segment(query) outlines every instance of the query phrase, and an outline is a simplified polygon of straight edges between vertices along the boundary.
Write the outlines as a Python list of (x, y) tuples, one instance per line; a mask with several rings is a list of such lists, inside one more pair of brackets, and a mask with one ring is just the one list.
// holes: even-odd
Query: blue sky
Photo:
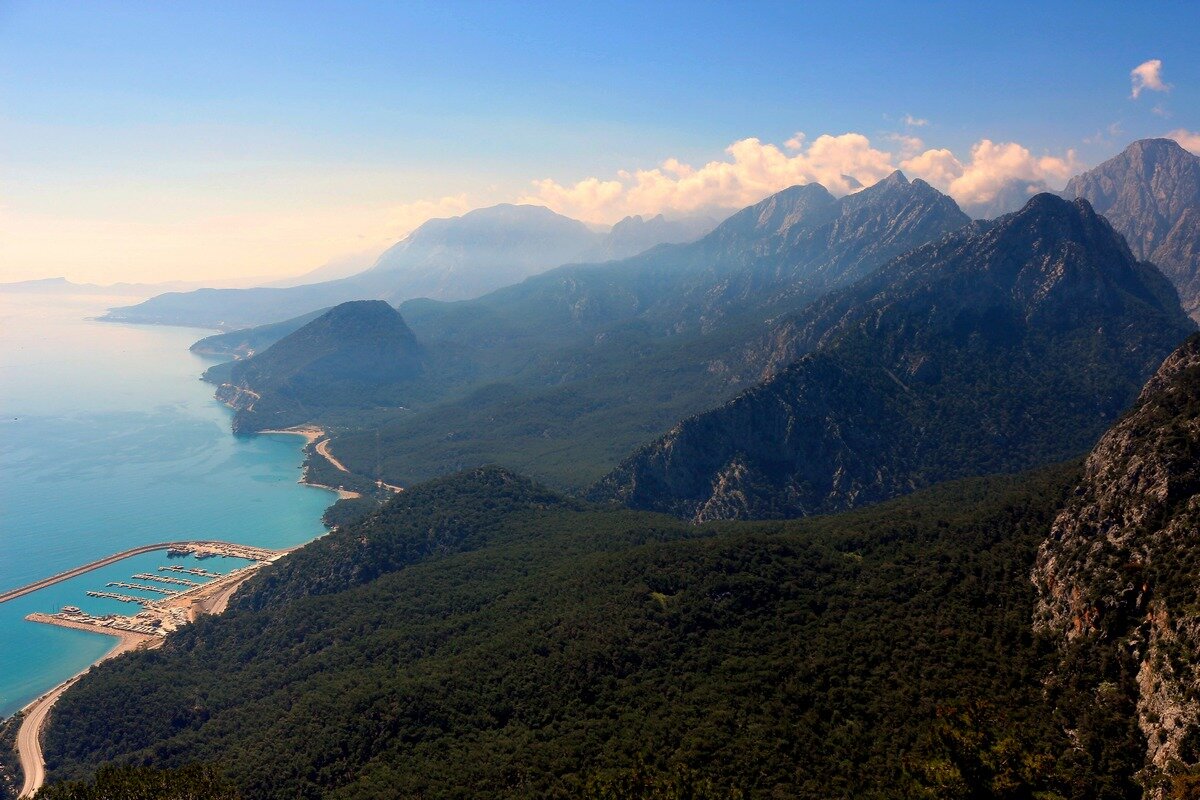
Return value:
[[(960, 200), (983, 197), (997, 168), (1052, 185), (1069, 171), (1100, 162), (1137, 137), (1200, 130), (1200, 7), (1195, 4), (1041, 3), (813, 4), (753, 3), (306, 3), (0, 3), (0, 280), (63, 274), (85, 281), (297, 274), (343, 254), (375, 252), (424, 218), (500, 201), (534, 200), (595, 221), (610, 221), (629, 211), (687, 213), (708, 205), (735, 205), (781, 180), (820, 179), (846, 157), (850, 173), (869, 182), (877, 172), (931, 150), (953, 154), (919, 162)], [(1131, 69), (1154, 58), (1165, 88), (1131, 99)], [(709, 161), (738, 164), (686, 179), (684, 172), (660, 169), (669, 158), (700, 169)], [(840, 139), (809, 152), (818, 136), (851, 133), (868, 141)], [(974, 166), (971, 150), (984, 139), (996, 145)], [(726, 188), (710, 196), (697, 187), (715, 176)], [(759, 145), (732, 156), (725, 148), (753, 137)], [(658, 168), (661, 175), (639, 179), (634, 171)], [(807, 136), (796, 148), (785, 145), (800, 130)]]

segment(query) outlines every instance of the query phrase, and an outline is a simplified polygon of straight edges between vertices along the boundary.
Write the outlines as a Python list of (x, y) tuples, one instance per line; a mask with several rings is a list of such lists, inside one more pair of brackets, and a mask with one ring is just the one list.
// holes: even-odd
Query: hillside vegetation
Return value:
[[(1073, 750), (1042, 698), (1045, 661), (1029, 626), (1035, 599), (1029, 573), (1036, 550), (1077, 472), (1070, 466), (1028, 476), (954, 483), (861, 512), (792, 522), (719, 524), (695, 528), (666, 516), (582, 506), (499, 469), (475, 470), (415, 488), (371, 518), (312, 544), (253, 581), (225, 617), (200, 620), (160, 649), (105, 664), (63, 698), (46, 741), (53, 778), (83, 778), (103, 762), (217, 762), (248, 798), (515, 797), (639, 796), (857, 798), (936, 797), (1127, 797), (1138, 762)], [(634, 791), (651, 785), (691, 787), (677, 795)]]

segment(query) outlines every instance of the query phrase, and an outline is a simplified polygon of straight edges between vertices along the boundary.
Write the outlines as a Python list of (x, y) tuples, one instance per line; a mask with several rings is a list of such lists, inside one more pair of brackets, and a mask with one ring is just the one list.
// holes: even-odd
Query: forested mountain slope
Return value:
[(52, 778), (81, 776), (110, 759), (170, 767), (193, 761), (218, 763), (247, 798), (530, 797), (610, 797), (604, 787), (677, 786), (689, 796), (911, 798), (970, 793), (1056, 791), (1063, 797), (1097, 797), (1096, 788), (1123, 779), (1128, 765), (1060, 758), (1071, 746), (1042, 703), (1041, 662), (1029, 633), (1035, 592), (1027, 578), (1034, 554), (1075, 472), (1058, 468), (1035, 476), (964, 482), (845, 516), (781, 523), (727, 523), (697, 529), (670, 517), (581, 506), (501, 470), (485, 468), (413, 488), (363, 524), (331, 533), (256, 577), (224, 617), (201, 619), (154, 652), (134, 654), (98, 668), (63, 697), (46, 738)]
[(1086, 203), (1042, 194), (1020, 211), (991, 223), (979, 223), (902, 256), (853, 287), (820, 300), (777, 328), (769, 340), (780, 365), (808, 352), (765, 383), (715, 409), (684, 421), (662, 438), (635, 453), (593, 490), (593, 496), (694, 519), (797, 516), (863, 505), (949, 478), (1021, 469), (1084, 452), (1129, 403), (1158, 364), (1194, 327), (1181, 310), (1174, 290), (1153, 265), (1135, 260), (1121, 236)]
[(420, 395), (428, 363), (427, 353), (397, 311), (384, 301), (353, 301), (336, 306), (263, 351), (248, 358), (211, 368), (205, 378), (219, 384), (217, 396), (236, 408), (234, 430), (249, 430), (284, 427), (311, 420), (311, 408), (370, 408), (380, 405), (402, 405)]

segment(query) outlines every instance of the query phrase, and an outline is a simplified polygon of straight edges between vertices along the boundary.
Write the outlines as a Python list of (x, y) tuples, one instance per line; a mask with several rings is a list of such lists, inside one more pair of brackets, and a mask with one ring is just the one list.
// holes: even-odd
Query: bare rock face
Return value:
[(1119, 155), (1070, 181), (1063, 193), (1069, 198), (1084, 197), (1123, 234), (1137, 257), (1155, 263), (1178, 289), (1185, 309), (1195, 317), (1200, 313), (1200, 159), (1170, 139), (1149, 139), (1135, 142)]
[[(1113, 672), (1134, 676), (1125, 689), (1136, 708), (1137, 722), (1145, 741), (1146, 766), (1141, 779), (1151, 797), (1167, 797), (1173, 779), (1200, 763), (1200, 510), (1200, 337), (1193, 337), (1172, 354), (1147, 384), (1133, 409), (1100, 440), (1087, 460), (1084, 477), (1072, 501), (1061, 512), (1039, 554), (1031, 577), (1039, 592), (1034, 629), (1056, 642), (1062, 659), (1050, 686), (1067, 682), (1081, 670), (1080, 653), (1090, 653), (1089, 660), (1114, 663)], [(1082, 690), (1099, 694), (1117, 683), (1100, 680)], [(1070, 731), (1081, 712), (1067, 710), (1065, 724)]]

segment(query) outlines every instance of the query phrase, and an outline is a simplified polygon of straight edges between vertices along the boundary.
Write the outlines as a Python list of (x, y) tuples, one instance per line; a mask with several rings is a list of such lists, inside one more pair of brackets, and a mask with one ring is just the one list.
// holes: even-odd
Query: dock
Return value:
[(166, 584), (193, 587), (203, 585), (202, 582), (195, 581), (188, 579), (156, 575), (149, 573), (139, 573), (132, 576), (132, 579), (156, 582)]
[(139, 597), (104, 591), (89, 590), (84, 593), (90, 597), (109, 599), (129, 603), (134, 603), (145, 606), (155, 602), (151, 598)]
[(166, 571), (188, 574), (202, 577), (215, 578), (221, 577), (223, 573), (214, 572), (200, 568), (189, 568), (178, 565), (162, 566), (158, 567), (159, 572)]
[(174, 595), (179, 594), (179, 591), (162, 587), (116, 581), (112, 581), (106, 585), (110, 587), (114, 587), (159, 593), (166, 595)]

